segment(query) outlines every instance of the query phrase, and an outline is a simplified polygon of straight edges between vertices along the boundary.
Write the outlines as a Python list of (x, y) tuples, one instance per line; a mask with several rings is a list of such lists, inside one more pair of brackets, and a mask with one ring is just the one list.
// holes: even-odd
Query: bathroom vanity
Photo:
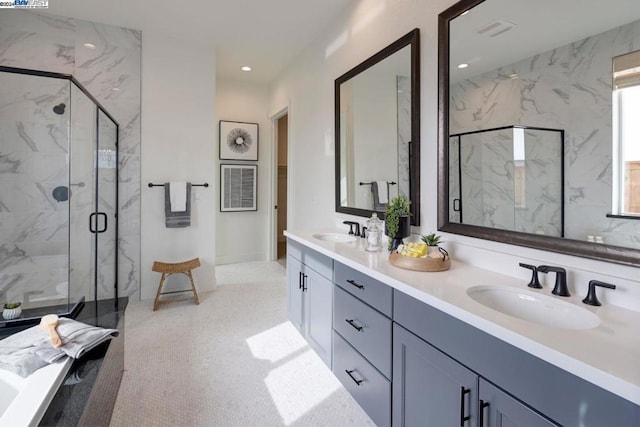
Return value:
[(633, 328), (640, 323), (640, 313), (612, 306), (586, 307), (578, 295), (559, 299), (575, 308), (575, 314), (586, 314), (585, 319), (597, 319), (596, 323), (564, 322), (560, 318), (557, 325), (525, 321), (490, 308), (471, 297), (474, 291), (489, 286), (498, 290), (530, 292), (543, 298), (552, 297), (549, 289), (531, 290), (518, 279), (458, 263), (447, 272), (425, 273), (399, 269), (388, 262), (388, 252), (370, 253), (364, 251), (361, 239), (345, 241), (315, 238), (312, 232), (287, 231), (288, 243), (287, 273), (288, 277), (289, 317), (346, 388), (377, 425), (410, 426), (423, 425), (426, 419), (432, 425), (489, 426), (513, 425), (530, 426), (573, 425), (596, 426), (640, 426), (640, 338)]

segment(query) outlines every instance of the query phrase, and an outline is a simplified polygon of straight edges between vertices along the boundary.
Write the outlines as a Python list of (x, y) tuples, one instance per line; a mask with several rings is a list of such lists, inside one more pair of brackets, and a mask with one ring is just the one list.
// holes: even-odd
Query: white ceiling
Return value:
[[(217, 76), (225, 78), (264, 83), (270, 82), (308, 45), (314, 41), (330, 23), (349, 5), (350, 1), (338, 0), (196, 0), (174, 2), (153, 0), (55, 0), (49, 2), (47, 13), (140, 30), (144, 31), (154, 30), (187, 40), (195, 40), (212, 43), (216, 50)], [(254, 71), (244, 72), (239, 69), (244, 65), (250, 65)]]
[[(640, 19), (640, 0), (577, 0), (573, 1), (559, 0), (493, 0), (483, 3), (470, 10), (468, 14), (459, 16), (452, 21), (450, 31), (451, 54), (450, 61), (452, 82), (473, 76), (556, 48)], [(478, 29), (498, 21), (516, 24), (513, 28), (495, 37), (482, 36), (477, 33)], [(462, 70), (458, 69), (457, 65), (464, 62), (470, 66)]]

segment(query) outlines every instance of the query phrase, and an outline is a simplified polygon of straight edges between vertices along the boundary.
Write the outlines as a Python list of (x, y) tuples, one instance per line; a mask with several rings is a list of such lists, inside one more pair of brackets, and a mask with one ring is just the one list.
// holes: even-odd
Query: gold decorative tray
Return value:
[(417, 258), (405, 256), (395, 252), (390, 254), (389, 259), (390, 263), (400, 268), (417, 271), (433, 272), (449, 270), (451, 264), (451, 260), (448, 254), (438, 258)]

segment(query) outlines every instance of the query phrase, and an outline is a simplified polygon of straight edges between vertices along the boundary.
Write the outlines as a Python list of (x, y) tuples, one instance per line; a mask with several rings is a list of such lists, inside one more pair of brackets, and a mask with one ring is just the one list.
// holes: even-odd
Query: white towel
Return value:
[(378, 189), (378, 203), (380, 204), (384, 204), (388, 203), (388, 186), (387, 181), (376, 181)]
[(57, 349), (52, 347), (48, 332), (39, 326), (32, 327), (12, 335), (0, 341), (0, 369), (8, 370), (24, 377), (29, 375), (41, 367), (54, 362), (65, 356), (69, 356), (73, 358), (79, 358), (94, 347), (103, 342), (119, 335), (117, 329), (107, 329), (88, 325), (68, 318), (60, 318), (56, 329), (62, 340), (63, 346)]
[(186, 182), (170, 182), (170, 196), (171, 212), (182, 212), (186, 211)]

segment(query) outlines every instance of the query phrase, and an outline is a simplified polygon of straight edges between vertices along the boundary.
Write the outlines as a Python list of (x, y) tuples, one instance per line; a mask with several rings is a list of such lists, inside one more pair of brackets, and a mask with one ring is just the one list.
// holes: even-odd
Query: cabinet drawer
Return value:
[(390, 318), (392, 315), (392, 303), (393, 293), (391, 287), (360, 272), (337, 262), (335, 264), (335, 283), (345, 290), (378, 310)]
[(334, 331), (334, 354), (333, 373), (341, 382), (377, 426), (389, 426), (391, 421), (391, 383), (354, 349), (338, 334)]
[(334, 290), (334, 313), (333, 324), (336, 331), (388, 378), (391, 378), (391, 336), (392, 324), (391, 320), (343, 290), (336, 286)]

